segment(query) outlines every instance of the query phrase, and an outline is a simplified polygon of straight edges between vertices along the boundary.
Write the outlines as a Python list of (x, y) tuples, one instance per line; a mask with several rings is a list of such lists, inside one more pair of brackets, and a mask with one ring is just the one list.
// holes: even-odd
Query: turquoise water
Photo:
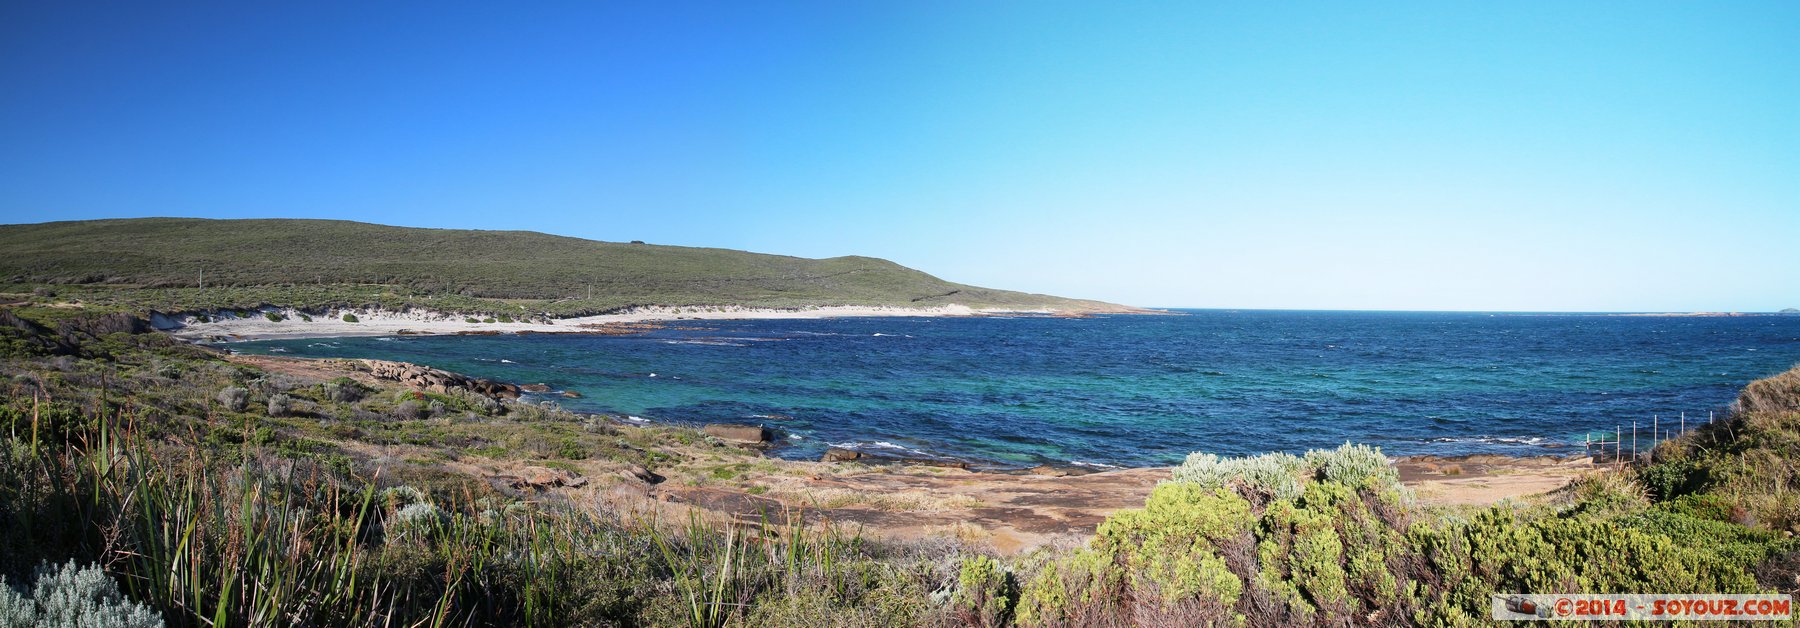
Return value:
[(268, 341), (230, 345), (243, 352), (401, 360), (507, 381), (578, 391), (584, 398), (560, 400), (567, 408), (673, 422), (760, 421), (784, 434), (775, 455), (815, 459), (827, 446), (905, 450), (1003, 465), (1066, 463), (1125, 466), (1172, 464), (1191, 451), (1238, 454), (1332, 446), (1347, 440), (1376, 444), (1391, 454), (1580, 453), (1583, 434), (1685, 413), (1694, 422), (1729, 403), (1744, 383), (1800, 363), (1800, 316), (1718, 318), (1193, 310), (1177, 316), (1114, 316), (1085, 319), (1007, 318), (858, 318), (815, 320), (681, 321), (680, 327), (631, 336), (562, 335), (395, 337)]

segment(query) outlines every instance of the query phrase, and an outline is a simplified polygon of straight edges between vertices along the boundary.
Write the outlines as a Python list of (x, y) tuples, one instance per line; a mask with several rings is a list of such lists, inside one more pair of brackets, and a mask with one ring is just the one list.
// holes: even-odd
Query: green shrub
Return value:
[(284, 315), (274, 311), (265, 311), (263, 314), (265, 318), (271, 322), (280, 322), (287, 319)]
[(302, 312), (299, 316), (303, 322), (309, 322), (307, 323), (313, 322), (313, 318), (309, 315)]
[(470, 317), (466, 317), (464, 320), (465, 323), (470, 324), (476, 324), (482, 322), (476, 318)]
[(1637, 475), (1653, 499), (1660, 502), (1706, 490), (1713, 484), (1710, 467), (1696, 459), (1684, 459), (1657, 463), (1642, 468)]
[(355, 403), (361, 400), (368, 391), (368, 387), (356, 380), (345, 377), (340, 377), (319, 385), (319, 391), (326, 399), (340, 403)]
[(1007, 625), (1010, 620), (1017, 597), (1016, 585), (1011, 572), (994, 559), (979, 555), (966, 558), (962, 561), (955, 594), (951, 600), (956, 614), (967, 626), (996, 627)]
[(357, 316), (351, 313), (346, 313), (342, 315), (342, 322), (355, 323), (360, 322)]

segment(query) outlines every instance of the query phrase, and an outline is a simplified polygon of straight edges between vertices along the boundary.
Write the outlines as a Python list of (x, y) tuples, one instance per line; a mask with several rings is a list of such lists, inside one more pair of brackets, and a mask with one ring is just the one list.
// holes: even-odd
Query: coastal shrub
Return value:
[(1309, 450), (1305, 456), (1305, 462), (1324, 480), (1355, 488), (1370, 487), (1389, 487), (1399, 484), (1398, 472), (1379, 449), (1366, 445), (1346, 443), (1334, 450)]
[(276, 394), (269, 397), (267, 409), (270, 417), (286, 417), (293, 413), (295, 409), (295, 403), (292, 397), (285, 394)]
[(154, 370), (157, 376), (167, 379), (180, 379), (183, 372), (183, 368), (180, 364), (171, 362), (158, 363)]
[(1017, 589), (1012, 573), (993, 558), (978, 555), (967, 558), (962, 561), (955, 594), (952, 599), (956, 615), (965, 625), (985, 627), (997, 627), (1006, 625), (1010, 620), (1017, 597)]
[(1662, 462), (1644, 467), (1638, 471), (1638, 478), (1648, 491), (1651, 498), (1660, 502), (1699, 492), (1709, 488), (1713, 481), (1709, 467), (1698, 459), (1682, 459)]
[(424, 408), (418, 401), (410, 399), (400, 403), (395, 407), (394, 412), (395, 416), (403, 420), (413, 421), (423, 418), (424, 414)]
[(496, 322), (496, 319), (492, 317), (489, 317), (482, 319), (481, 323), (491, 324)]
[(466, 317), (464, 320), (465, 323), (470, 324), (476, 324), (482, 322), (476, 318), (470, 317)]
[(339, 377), (321, 384), (321, 393), (325, 399), (339, 403), (353, 403), (362, 399), (368, 389), (361, 383), (347, 377)]
[(342, 315), (341, 320), (348, 323), (356, 323), (360, 321), (357, 316), (351, 313), (346, 313)]
[(440, 528), (448, 523), (449, 515), (433, 504), (421, 501), (409, 504), (395, 511), (388, 519), (386, 525), (387, 541), (392, 542), (402, 542), (414, 540), (422, 540), (432, 537)]
[(150, 607), (130, 600), (120, 590), (116, 582), (96, 565), (80, 567), (72, 560), (60, 567), (44, 564), (37, 568), (29, 599), (15, 591), (0, 576), (0, 627), (9, 628), (43, 627), (49, 628), (150, 628), (164, 625), (160, 614)]
[(1284, 453), (1278, 452), (1257, 456), (1225, 459), (1210, 453), (1194, 453), (1172, 472), (1171, 481), (1191, 483), (1206, 489), (1226, 488), (1241, 489), (1261, 499), (1291, 500), (1299, 496), (1302, 490), (1302, 476), (1307, 473), (1303, 459)]
[(313, 322), (313, 318), (309, 315), (302, 312), (299, 316), (303, 322), (309, 322), (307, 323)]
[(513, 323), (514, 321), (513, 317), (508, 314), (500, 314), (495, 317), (501, 323)]
[(1605, 470), (1583, 475), (1564, 488), (1565, 498), (1571, 505), (1570, 512), (1603, 515), (1613, 515), (1635, 512), (1649, 506), (1651, 502), (1648, 493), (1635, 474), (1628, 471)]
[(215, 398), (221, 405), (234, 412), (241, 412), (248, 408), (249, 391), (241, 387), (233, 386), (222, 389)]
[(263, 314), (266, 319), (271, 322), (280, 322), (287, 319), (284, 315), (274, 311), (265, 311)]

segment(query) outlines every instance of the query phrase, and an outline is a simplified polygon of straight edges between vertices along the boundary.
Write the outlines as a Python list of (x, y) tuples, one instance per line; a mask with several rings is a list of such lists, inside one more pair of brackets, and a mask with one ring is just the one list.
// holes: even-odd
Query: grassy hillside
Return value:
[(764, 307), (823, 305), (935, 306), (954, 303), (974, 307), (1051, 308), (1086, 311), (1119, 309), (1108, 304), (955, 284), (885, 260), (857, 256), (811, 259), (719, 249), (599, 242), (532, 232), (422, 229), (325, 220), (224, 220), (152, 218), (0, 226), (0, 282), (10, 283), (14, 292), (54, 293), (95, 303), (182, 309), (249, 307), (264, 303), (297, 306), (360, 305), (414, 305), (442, 309), (579, 315), (635, 306), (741, 305)]

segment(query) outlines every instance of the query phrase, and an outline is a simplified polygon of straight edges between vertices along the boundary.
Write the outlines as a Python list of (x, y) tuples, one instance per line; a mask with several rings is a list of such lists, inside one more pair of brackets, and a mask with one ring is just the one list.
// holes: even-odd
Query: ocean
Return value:
[(773, 456), (815, 460), (828, 446), (956, 458), (996, 467), (1060, 464), (1125, 467), (1174, 464), (1194, 450), (1233, 455), (1337, 446), (1347, 440), (1375, 445), (1392, 455), (1562, 455), (1582, 453), (1584, 436), (1639, 421), (1646, 436), (1654, 416), (1669, 428), (1683, 412), (1691, 426), (1729, 404), (1743, 384), (1800, 363), (1800, 316), (1678, 317), (1530, 314), (1177, 310), (1178, 315), (1059, 318), (852, 318), (809, 320), (671, 321), (668, 328), (635, 335), (402, 336), (262, 341), (228, 345), (243, 353), (403, 360), (513, 383), (541, 383), (582, 394), (576, 400), (546, 394), (571, 410), (616, 414), (652, 422), (744, 422), (765, 424), (782, 435)]

